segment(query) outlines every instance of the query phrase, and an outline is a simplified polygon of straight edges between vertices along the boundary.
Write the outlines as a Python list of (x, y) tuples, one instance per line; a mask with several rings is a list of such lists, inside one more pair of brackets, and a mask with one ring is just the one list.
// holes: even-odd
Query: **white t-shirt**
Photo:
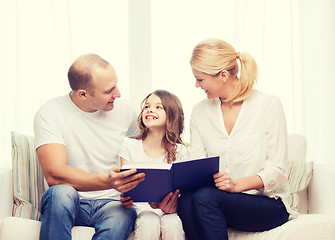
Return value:
[[(116, 99), (114, 103), (114, 109), (110, 111), (98, 111), (91, 113), (85, 112), (78, 108), (72, 101), (68, 94), (67, 95), (55, 98), (49, 101), (40, 108), (35, 117), (34, 127), (36, 142), (36, 148), (42, 145), (53, 143), (65, 145), (67, 153), (67, 164), (85, 171), (98, 173), (107, 172), (114, 166), (119, 164), (119, 151), (125, 137), (138, 135), (139, 131), (136, 121), (138, 115), (130, 103), (122, 99)], [(84, 199), (99, 199), (106, 198), (119, 199), (119, 192), (113, 189), (108, 190), (84, 192), (79, 192), (80, 197)]]
[[(142, 162), (163, 163), (167, 163), (167, 159), (166, 159), (165, 155), (161, 157), (157, 158), (152, 158), (146, 155), (143, 148), (142, 141), (143, 140), (139, 140), (130, 138), (125, 138), (125, 140), (121, 148), (120, 155), (120, 157), (124, 158), (127, 162)], [(134, 206), (138, 214), (144, 211), (152, 211), (156, 213), (161, 216), (163, 214), (161, 210), (159, 209), (152, 209), (148, 203), (135, 203)], [(179, 161), (186, 160), (187, 156), (187, 149), (184, 145), (180, 144), (177, 144), (176, 156), (176, 160), (174, 161)]]
[(247, 191), (247, 193), (254, 194), (261, 194), (276, 198), (280, 196), (289, 212), (291, 211), (288, 205), (289, 189), (288, 178), (286, 174), (287, 162), (287, 132), (285, 115), (280, 101), (277, 97), (254, 90), (250, 97), (244, 100), (237, 119), (233, 128), (229, 136), (226, 130), (223, 117), (221, 110), (221, 103), (220, 99), (205, 99), (200, 102), (193, 108), (190, 125), (191, 129), (191, 139), (189, 148), (189, 154), (191, 158), (220, 155), (220, 170), (227, 171), (233, 179), (239, 178), (255, 174), (259, 175), (262, 179), (264, 184), (264, 189)]

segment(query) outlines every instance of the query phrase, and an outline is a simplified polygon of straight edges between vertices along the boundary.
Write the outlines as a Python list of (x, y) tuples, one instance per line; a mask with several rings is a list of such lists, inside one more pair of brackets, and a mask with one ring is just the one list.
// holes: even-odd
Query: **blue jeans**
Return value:
[(284, 205), (281, 200), (259, 195), (253, 195), (242, 193), (231, 193), (220, 190), (216, 188), (202, 188), (193, 193), (182, 194), (178, 201), (178, 207), (177, 211), (182, 221), (185, 233), (188, 240), (228, 240), (227, 226), (241, 231), (256, 232), (268, 230), (281, 225), (288, 220), (289, 215)]
[(71, 232), (73, 226), (87, 226), (95, 228), (95, 233), (92, 239), (97, 240), (115, 239), (116, 240), (127, 239), (132, 230), (137, 216), (136, 212), (133, 208), (127, 209), (123, 207), (119, 201), (110, 199), (90, 200), (86, 200), (80, 199), (78, 193), (73, 187), (66, 185), (57, 185), (49, 188), (44, 194), (41, 200), (41, 223), (40, 240), (72, 240)]

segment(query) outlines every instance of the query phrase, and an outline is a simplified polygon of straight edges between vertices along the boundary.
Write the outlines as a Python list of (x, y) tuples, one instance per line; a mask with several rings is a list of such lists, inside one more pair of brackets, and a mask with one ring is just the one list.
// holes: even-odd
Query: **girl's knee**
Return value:
[(161, 217), (161, 228), (162, 238), (165, 239), (176, 239), (178, 240), (185, 239), (185, 234), (183, 228), (183, 226), (181, 220), (178, 216), (177, 214), (166, 214)]
[(156, 213), (148, 211), (146, 211), (139, 214), (136, 220), (136, 225), (135, 223), (136, 228), (160, 228), (161, 220), (160, 218)]
[(139, 214), (136, 220), (135, 227), (135, 239), (159, 239), (160, 234), (161, 230), (161, 224), (160, 217), (155, 213), (148, 211)]
[(177, 214), (164, 214), (161, 218), (161, 227), (165, 229), (182, 229), (182, 224), (181, 220)]

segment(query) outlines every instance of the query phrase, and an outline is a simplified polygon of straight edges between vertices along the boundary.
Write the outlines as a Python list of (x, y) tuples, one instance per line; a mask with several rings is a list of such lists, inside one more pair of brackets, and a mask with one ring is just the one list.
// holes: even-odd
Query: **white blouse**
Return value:
[(233, 179), (241, 178), (255, 174), (259, 175), (263, 181), (264, 185), (264, 189), (252, 190), (246, 192), (252, 194), (261, 194), (276, 198), (280, 196), (290, 213), (291, 212), (287, 202), (289, 195), (289, 191), (288, 178), (286, 174), (287, 162), (287, 132), (285, 115), (280, 101), (277, 97), (254, 90), (252, 94), (245, 100), (244, 100), (237, 119), (233, 128), (230, 134), (227, 134), (221, 109), (221, 103), (220, 99), (205, 99), (195, 105), (192, 112), (190, 125), (191, 129), (190, 147), (188, 149), (190, 158), (210, 156), (220, 156), (220, 170), (227, 171)]

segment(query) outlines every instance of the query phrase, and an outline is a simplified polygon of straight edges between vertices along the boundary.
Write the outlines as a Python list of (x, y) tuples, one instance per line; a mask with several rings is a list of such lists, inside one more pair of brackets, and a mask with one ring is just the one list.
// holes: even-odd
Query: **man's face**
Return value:
[(93, 93), (88, 93), (86, 102), (87, 106), (88, 112), (94, 112), (98, 110), (103, 111), (111, 111), (114, 107), (114, 100), (120, 97), (121, 95), (117, 86), (118, 79), (112, 66), (108, 66), (105, 68), (99, 67), (93, 70), (92, 74), (93, 88)]

